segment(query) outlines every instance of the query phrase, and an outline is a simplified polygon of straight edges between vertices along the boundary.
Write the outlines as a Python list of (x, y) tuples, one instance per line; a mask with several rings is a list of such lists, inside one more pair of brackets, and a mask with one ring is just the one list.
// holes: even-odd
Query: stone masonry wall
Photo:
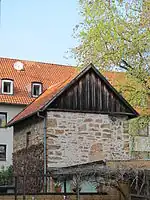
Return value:
[[(22, 192), (24, 187), (23, 184), (23, 177), (21, 176), (26, 176), (25, 183), (26, 192), (37, 192), (41, 191), (41, 187), (43, 187), (43, 175), (44, 169), (43, 171), (44, 164), (43, 159), (43, 150), (44, 152), (43, 145), (43, 120), (35, 116), (26, 120), (21, 123), (15, 125), (14, 130), (14, 144), (13, 163), (14, 175), (17, 176), (17, 182), (18, 180), (17, 189), (18, 192)], [(30, 134), (28, 140), (28, 147), (27, 144), (27, 133), (30, 132)], [(39, 177), (37, 183), (37, 176)]]
[(125, 117), (109, 117), (108, 115), (96, 114), (81, 113), (63, 112), (57, 112), (49, 111), (47, 115), (47, 147), (48, 167), (61, 167), (80, 163), (84, 163), (98, 160), (109, 159), (109, 160), (116, 159), (129, 159), (129, 143), (128, 124)]
[(26, 142), (27, 132), (31, 132), (29, 139), (29, 147), (33, 145), (40, 144), (38, 143), (43, 143), (43, 119), (41, 119), (37, 117), (33, 117), (26, 120), (21, 123), (15, 125), (14, 130), (13, 147), (13, 152), (16, 152), (24, 148), (26, 148)]

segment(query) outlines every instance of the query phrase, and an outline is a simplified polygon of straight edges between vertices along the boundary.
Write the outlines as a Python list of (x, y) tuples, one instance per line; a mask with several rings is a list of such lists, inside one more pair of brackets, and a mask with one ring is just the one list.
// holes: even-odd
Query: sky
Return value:
[(73, 47), (77, 46), (77, 41), (72, 36), (75, 25), (79, 23), (78, 4), (78, 0), (1, 0), (1, 11), (0, 34), (0, 57), (18, 58), (19, 59), (40, 61), (54, 63), (72, 65), (76, 65), (75, 59), (70, 58), (66, 59), (66, 51)]

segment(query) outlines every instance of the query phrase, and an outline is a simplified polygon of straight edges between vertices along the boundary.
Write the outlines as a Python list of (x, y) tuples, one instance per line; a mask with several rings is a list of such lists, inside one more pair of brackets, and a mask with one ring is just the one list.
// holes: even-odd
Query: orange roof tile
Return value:
[[(76, 69), (74, 67), (62, 65), (38, 62), (28, 61), (16, 59), (2, 58), (0, 58), (0, 79), (13, 79), (14, 81), (14, 95), (4, 95), (0, 94), (0, 103), (19, 104), (24, 104), (26, 105), (32, 102), (35, 98), (31, 98), (31, 97), (28, 90), (31, 86), (31, 82), (42, 82), (43, 84), (43, 90), (45, 90), (50, 86), (65, 80), (73, 74), (76, 73)], [(17, 71), (13, 66), (16, 61), (19, 61), (24, 64), (24, 71)]]
[(123, 72), (109, 71), (105, 72), (103, 74), (114, 87), (119, 85), (121, 83), (125, 81), (126, 79), (125, 73)]

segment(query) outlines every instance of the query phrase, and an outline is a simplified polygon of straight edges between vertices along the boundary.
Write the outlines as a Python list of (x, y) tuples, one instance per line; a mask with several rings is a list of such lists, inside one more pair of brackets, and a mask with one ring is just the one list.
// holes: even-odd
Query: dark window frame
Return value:
[[(40, 82), (32, 82), (31, 87), (31, 96), (35, 98), (37, 98), (43, 91), (43, 84)], [(41, 90), (40, 92), (42, 92), (37, 95), (34, 95), (34, 86), (39, 86)]]
[(4, 154), (2, 153), (0, 151), (0, 161), (6, 161), (6, 153), (7, 145), (5, 144), (0, 144), (0, 147), (3, 146), (5, 150), (4, 155), (4, 158), (1, 158), (1, 154)]
[(3, 127), (4, 126), (0, 126), (0, 128), (4, 128), (6, 127), (7, 123), (7, 112), (0, 112), (0, 114), (5, 115), (6, 123), (6, 125)]
[[(6, 78), (4, 79), (5, 78), (1, 79), (1, 94), (8, 95), (13, 95), (14, 93), (14, 80), (12, 79), (8, 79)], [(3, 89), (4, 85), (5, 82), (9, 83), (8, 82), (11, 84), (10, 87), (10, 92), (4, 92), (4, 87)]]

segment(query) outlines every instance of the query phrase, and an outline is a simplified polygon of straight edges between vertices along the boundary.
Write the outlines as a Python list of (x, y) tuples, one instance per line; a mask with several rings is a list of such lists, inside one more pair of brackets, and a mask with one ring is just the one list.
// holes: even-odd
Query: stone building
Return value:
[(14, 126), (14, 168), (17, 173), (33, 173), (46, 173), (50, 168), (57, 167), (63, 167), (78, 164), (101, 160), (126, 160), (130, 158), (129, 151), (129, 137), (127, 120), (138, 116), (138, 114), (129, 104), (111, 85), (99, 72), (92, 64), (91, 64), (77, 75), (70, 76), (67, 80), (58, 83), (50, 87), (20, 113), (9, 122), (8, 126)]

